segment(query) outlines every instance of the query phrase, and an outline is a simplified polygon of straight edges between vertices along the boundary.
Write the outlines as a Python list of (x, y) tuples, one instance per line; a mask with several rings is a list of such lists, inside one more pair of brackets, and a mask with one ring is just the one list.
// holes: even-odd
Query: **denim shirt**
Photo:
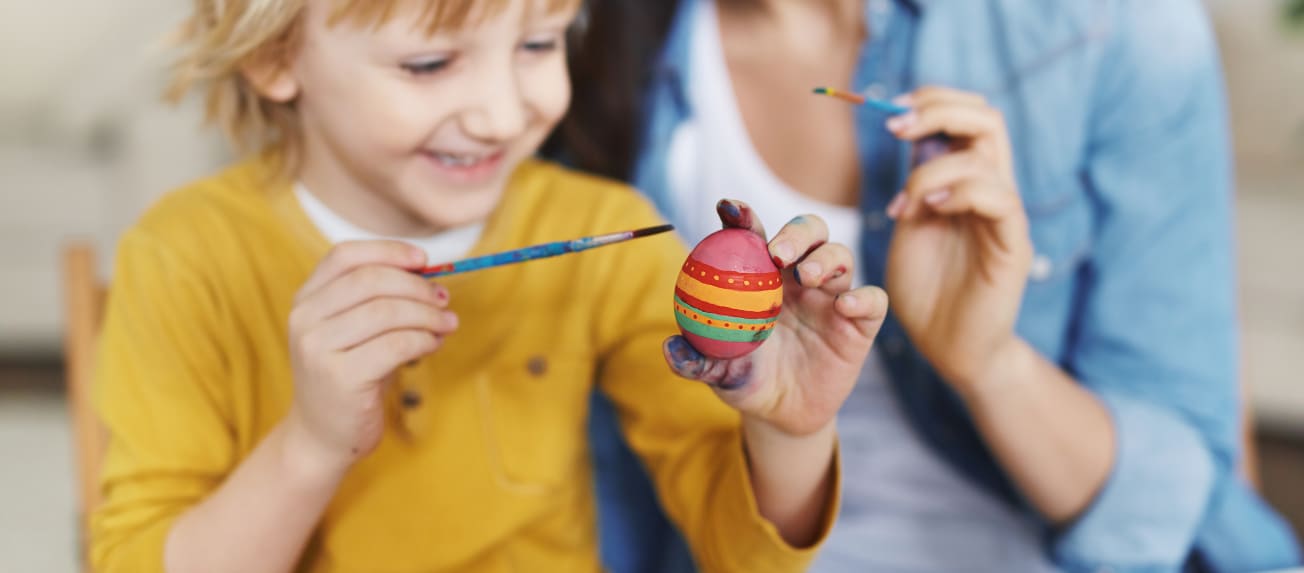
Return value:
[[(852, 87), (887, 97), (925, 85), (942, 85), (983, 93), (1005, 116), (1015, 154), (1017, 176), (1036, 253), (1016, 327), (1019, 335), (1090, 390), (1108, 409), (1117, 432), (1116, 457), (1109, 478), (1088, 509), (1070, 525), (1044, 528), (1048, 553), (1058, 566), (1070, 572), (1251, 571), (1297, 565), (1300, 555), (1289, 527), (1236, 474), (1239, 451), (1238, 346), (1232, 231), (1232, 190), (1224, 96), (1215, 40), (1198, 0), (1102, 0), (1048, 3), (1038, 0), (867, 0), (870, 38), (862, 49)], [(1023, 510), (1032, 511), (985, 445), (961, 402), (910, 343), (899, 323), (890, 316), (877, 340), (907, 419), (937, 454), (992, 494)], [(674, 129), (692, 115), (685, 92), (693, 11), (681, 3), (645, 97), (642, 142), (633, 181), (673, 221), (677, 214), (667, 195), (667, 152)], [(882, 211), (908, 175), (910, 150), (881, 128), (885, 117), (864, 105), (856, 113), (862, 173), (864, 279), (883, 285), (886, 255), (893, 227)]]

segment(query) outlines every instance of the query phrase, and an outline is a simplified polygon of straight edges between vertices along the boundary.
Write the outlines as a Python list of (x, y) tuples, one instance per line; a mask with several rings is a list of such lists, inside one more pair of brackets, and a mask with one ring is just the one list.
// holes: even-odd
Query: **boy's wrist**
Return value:
[(331, 451), (312, 438), (311, 433), (292, 409), (290, 413), (285, 417), (275, 431), (280, 433), (280, 456), (285, 468), (291, 477), (307, 484), (321, 484), (337, 482), (349, 470), (355, 460), (350, 456), (342, 455)]
[(767, 449), (780, 448), (787, 450), (813, 448), (817, 450), (826, 448), (831, 449), (836, 437), (836, 417), (813, 432), (802, 434), (793, 434), (760, 417), (749, 414), (742, 414), (742, 426), (744, 438), (749, 448), (766, 447)]

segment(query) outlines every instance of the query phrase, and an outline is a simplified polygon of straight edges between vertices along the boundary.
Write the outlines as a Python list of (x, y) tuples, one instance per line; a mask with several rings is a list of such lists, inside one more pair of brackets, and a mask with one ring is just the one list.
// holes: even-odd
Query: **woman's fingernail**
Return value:
[(858, 301), (854, 295), (845, 294), (838, 297), (846, 302), (844, 304), (854, 307), (858, 304)]
[(942, 189), (944, 190), (937, 191), (930, 194), (925, 197), (925, 201), (930, 205), (936, 206), (945, 202), (952, 197), (952, 191), (948, 189)]
[(772, 248), (772, 254), (783, 264), (785, 264), (792, 259), (793, 253), (793, 248), (791, 244), (785, 241), (777, 244)]
[(891, 101), (895, 104), (902, 107), (911, 107), (913, 103), (913, 99), (912, 94), (908, 93), (903, 93), (893, 98)]
[(900, 216), (906, 202), (906, 196), (904, 191), (900, 191), (894, 197), (888, 205), (886, 209), (886, 213), (889, 218), (895, 219)]
[(912, 111), (904, 114), (891, 117), (887, 120), (886, 125), (887, 129), (893, 132), (898, 133), (907, 129), (914, 125), (917, 121), (917, 114)]
[(449, 312), (448, 321), (448, 329), (456, 329), (459, 327), (460, 321), (456, 313)]
[(815, 286), (802, 283), (800, 279), (800, 275), (804, 275), (813, 280), (821, 276), (822, 272), (822, 268), (819, 263), (812, 261), (808, 261), (798, 266), (800, 273), (794, 270), (794, 276), (802, 286)]

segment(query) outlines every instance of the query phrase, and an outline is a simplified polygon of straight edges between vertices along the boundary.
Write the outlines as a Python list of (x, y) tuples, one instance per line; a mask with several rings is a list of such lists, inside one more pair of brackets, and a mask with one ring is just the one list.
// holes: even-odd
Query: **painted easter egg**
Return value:
[(728, 359), (744, 356), (759, 347), (772, 333), (781, 308), (783, 294), (781, 271), (772, 261), (765, 240), (755, 233), (744, 229), (724, 229), (707, 237), (695, 247), (685, 262), (678, 277), (674, 295), (674, 306), (677, 323), (685, 339), (702, 354), (715, 358)]

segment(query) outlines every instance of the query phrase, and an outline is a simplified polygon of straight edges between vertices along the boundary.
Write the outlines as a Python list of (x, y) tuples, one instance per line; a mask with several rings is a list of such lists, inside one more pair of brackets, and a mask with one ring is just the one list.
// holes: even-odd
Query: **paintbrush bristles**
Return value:
[(675, 230), (673, 225), (666, 224), (658, 226), (640, 229), (633, 231), (630, 238), (637, 238), (664, 233)]
[(855, 104), (864, 104), (866, 100), (864, 96), (827, 87), (818, 87), (813, 90), (815, 94), (828, 96)]

